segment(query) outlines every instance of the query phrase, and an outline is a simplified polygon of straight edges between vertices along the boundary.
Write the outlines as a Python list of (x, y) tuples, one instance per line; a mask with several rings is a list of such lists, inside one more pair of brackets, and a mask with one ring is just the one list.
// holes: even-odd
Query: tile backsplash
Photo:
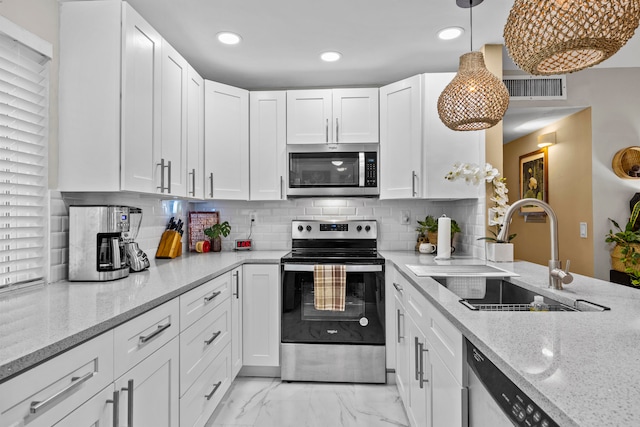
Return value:
[[(462, 230), (455, 238), (453, 243), (457, 251), (484, 258), (484, 245), (475, 239), (484, 235), (484, 199), (470, 199), (451, 201), (403, 200), (384, 200), (364, 198), (302, 198), (283, 201), (226, 201), (192, 202), (181, 200), (162, 200), (157, 197), (124, 193), (67, 193), (51, 192), (51, 283), (67, 278), (68, 242), (68, 206), (76, 204), (106, 204), (135, 206), (143, 209), (143, 219), (137, 242), (150, 258), (154, 256), (162, 233), (168, 221), (172, 216), (187, 223), (189, 211), (219, 211), (221, 220), (228, 221), (232, 227), (231, 234), (223, 240), (223, 250), (232, 250), (235, 239), (243, 239), (251, 236), (256, 250), (290, 250), (290, 222), (295, 219), (376, 219), (379, 224), (378, 249), (383, 250), (413, 250), (415, 246), (417, 220), (429, 215), (439, 216), (445, 214), (458, 222)], [(410, 217), (409, 224), (403, 224), (402, 219), (408, 213)], [(183, 238), (183, 248), (188, 246), (186, 231)], [(252, 227), (250, 219), (252, 213), (256, 219)]]

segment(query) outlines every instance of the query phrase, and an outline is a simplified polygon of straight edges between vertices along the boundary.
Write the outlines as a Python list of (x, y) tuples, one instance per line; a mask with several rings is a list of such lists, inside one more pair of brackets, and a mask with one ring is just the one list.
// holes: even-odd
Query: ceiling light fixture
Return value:
[(486, 129), (492, 127), (501, 121), (509, 105), (509, 93), (503, 82), (486, 68), (483, 53), (473, 51), (472, 24), (472, 8), (484, 0), (456, 0), (457, 5), (462, 8), (470, 8), (470, 28), (471, 52), (461, 55), (458, 72), (454, 78), (439, 96), (437, 107), (439, 116), (442, 122), (449, 128), (456, 131), (470, 131)]
[(342, 55), (338, 52), (332, 51), (328, 51), (321, 54), (320, 57), (323, 61), (328, 62), (333, 62), (338, 61), (341, 57)]
[(217, 34), (217, 38), (221, 43), (229, 45), (234, 45), (239, 43), (242, 39), (239, 35), (231, 32), (221, 32)]
[(460, 27), (448, 27), (438, 31), (437, 35), (439, 39), (444, 40), (451, 40), (455, 39), (459, 37), (464, 33), (464, 29)]
[(522, 70), (535, 75), (550, 75), (575, 72), (595, 65), (614, 55), (633, 35), (640, 22), (640, 0), (598, 0), (580, 1), (558, 0), (515, 0), (504, 28), (504, 40), (510, 57)]
[(556, 132), (552, 132), (544, 134), (538, 136), (538, 147), (543, 148), (548, 147), (555, 144), (556, 142)]

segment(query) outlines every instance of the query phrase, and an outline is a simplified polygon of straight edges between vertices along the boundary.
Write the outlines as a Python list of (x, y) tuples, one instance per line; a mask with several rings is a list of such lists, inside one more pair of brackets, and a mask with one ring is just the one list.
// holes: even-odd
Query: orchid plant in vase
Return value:
[[(493, 236), (482, 237), (477, 240), (484, 240), (488, 242), (502, 244), (509, 244), (516, 236), (516, 234), (510, 234), (505, 240), (497, 239), (503, 224), (505, 215), (508, 208), (508, 190), (506, 186), (506, 178), (500, 176), (500, 172), (490, 164), (486, 163), (483, 167), (470, 163), (455, 163), (451, 172), (450, 170), (444, 178), (450, 181), (464, 179), (467, 184), (479, 185), (482, 182), (491, 183), (493, 190), (493, 194), (490, 200), (495, 204), (488, 209), (488, 225), (496, 228), (488, 230)], [(513, 247), (510, 246), (511, 260), (513, 259)], [(487, 253), (495, 248), (487, 248)], [(488, 254), (488, 259), (494, 258)]]

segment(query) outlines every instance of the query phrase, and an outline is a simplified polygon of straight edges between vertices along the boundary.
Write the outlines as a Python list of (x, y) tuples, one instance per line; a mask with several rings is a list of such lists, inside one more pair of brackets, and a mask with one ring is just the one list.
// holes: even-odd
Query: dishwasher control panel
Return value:
[(489, 360), (470, 342), (465, 337), (467, 363), (492, 397), (515, 426), (532, 427), (559, 427), (559, 424), (554, 421), (534, 402), (501, 371)]

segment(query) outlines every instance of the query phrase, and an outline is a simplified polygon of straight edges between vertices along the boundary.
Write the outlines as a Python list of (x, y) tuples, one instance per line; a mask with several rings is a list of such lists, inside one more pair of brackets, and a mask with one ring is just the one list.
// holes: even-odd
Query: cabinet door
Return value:
[(404, 402), (408, 402), (408, 387), (411, 380), (410, 374), (409, 339), (407, 335), (407, 324), (408, 320), (406, 316), (406, 311), (398, 295), (394, 296), (394, 304), (396, 315), (396, 333), (394, 338), (396, 365), (396, 383), (401, 400)]
[(437, 353), (430, 352), (430, 371), (429, 375), (431, 391), (432, 425), (435, 426), (462, 427), (465, 422), (463, 419), (464, 411), (463, 404), (466, 399), (466, 389), (463, 389), (454, 376), (447, 368), (445, 364)]
[(232, 271), (232, 275), (231, 318), (231, 380), (235, 379), (243, 364), (243, 297), (243, 270), (240, 266)]
[(200, 76), (193, 68), (189, 66), (188, 70), (187, 97), (188, 95), (187, 108), (187, 180), (186, 184), (187, 188), (187, 196), (200, 199), (204, 198), (204, 103), (204, 80)]
[(331, 125), (333, 128), (333, 143), (377, 143), (379, 140), (379, 92), (377, 88), (361, 88), (357, 89), (333, 89), (333, 96), (332, 105), (333, 119)]
[(119, 394), (114, 394), (114, 385), (112, 384), (97, 394), (55, 425), (55, 427), (109, 427), (114, 426), (114, 402)]
[(408, 398), (405, 402), (405, 407), (411, 426), (432, 427), (430, 402), (430, 356), (427, 345), (426, 337), (411, 318), (407, 317), (406, 321), (410, 363), (409, 366), (410, 373), (408, 387)]
[(155, 193), (158, 185), (155, 180), (157, 164), (161, 157), (160, 146), (161, 79), (160, 81), (162, 63), (161, 59), (162, 37), (127, 4), (122, 2), (123, 12), (122, 63), (121, 140), (121, 176), (123, 190)]
[(279, 282), (279, 265), (270, 265), (248, 264), (244, 266), (242, 291), (243, 311), (243, 363), (247, 366), (264, 366), (275, 367), (279, 366), (280, 325)]
[[(179, 427), (179, 348), (178, 339), (174, 339), (169, 342), (138, 364), (115, 381), (116, 390), (120, 390), (119, 411), (119, 418), (122, 425), (164, 427)], [(133, 423), (126, 423), (130, 418)]]
[(273, 92), (251, 92), (250, 99), (250, 200), (281, 200), (285, 198), (284, 180), (287, 176), (286, 131), (286, 92), (282, 91)]
[(418, 75), (380, 88), (380, 199), (403, 199), (420, 197), (420, 180), (422, 169), (422, 76)]
[(205, 198), (236, 200), (248, 200), (249, 194), (249, 122), (248, 91), (238, 88), (206, 80), (205, 87)]
[(451, 199), (462, 198), (477, 198), (482, 190), (484, 193), (484, 186), (468, 185), (463, 179), (453, 182), (443, 179), (456, 162), (483, 164), (484, 160), (484, 132), (464, 132), (454, 131), (446, 127), (440, 119), (437, 110), (437, 102), (441, 93), (454, 77), (456, 73), (433, 73), (424, 75), (424, 89), (425, 93), (424, 102), (424, 166), (422, 183), (424, 191), (422, 196), (426, 198)]
[(187, 88), (188, 62), (173, 48), (164, 40), (162, 48), (162, 57), (161, 142), (161, 150), (160, 154), (161, 162), (164, 161), (165, 169), (158, 165), (159, 178), (155, 181), (160, 188), (158, 192), (179, 196), (186, 196), (186, 157), (187, 129), (186, 123), (187, 113)]
[(332, 92), (329, 88), (325, 90), (297, 90), (287, 91), (287, 144), (307, 144), (328, 143), (333, 142), (333, 136), (332, 111)]

